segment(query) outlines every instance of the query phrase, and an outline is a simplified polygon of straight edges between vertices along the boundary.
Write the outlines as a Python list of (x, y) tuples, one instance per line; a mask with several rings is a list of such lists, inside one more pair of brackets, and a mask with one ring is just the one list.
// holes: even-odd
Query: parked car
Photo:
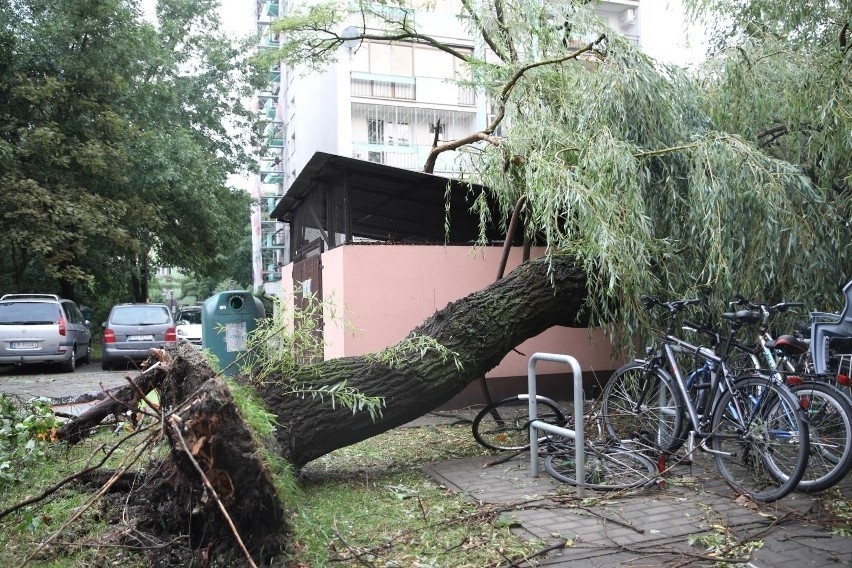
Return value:
[(175, 322), (168, 307), (163, 304), (136, 303), (138, 304), (119, 304), (112, 307), (107, 321), (103, 323), (104, 330), (102, 342), (102, 368), (106, 370), (117, 364), (125, 365), (130, 362), (141, 362), (148, 358), (150, 349), (160, 347), (177, 341)]
[(202, 312), (200, 306), (185, 306), (179, 308), (175, 317), (176, 325), (177, 337), (179, 341), (184, 341), (199, 349), (202, 349), (202, 325), (201, 316)]
[(0, 364), (59, 363), (65, 371), (74, 372), (78, 363), (89, 363), (91, 351), (91, 337), (90, 322), (86, 320), (75, 303), (52, 294), (5, 294), (0, 299)]

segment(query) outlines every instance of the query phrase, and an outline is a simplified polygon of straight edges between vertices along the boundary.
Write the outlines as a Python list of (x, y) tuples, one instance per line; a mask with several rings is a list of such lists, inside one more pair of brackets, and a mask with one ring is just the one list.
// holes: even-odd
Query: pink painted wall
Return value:
[[(337, 318), (326, 313), (325, 330), (325, 358), (366, 354), (378, 351), (403, 339), (411, 330), (448, 303), (491, 284), (495, 280), (502, 251), (501, 247), (472, 248), (467, 246), (367, 245), (350, 245), (336, 248), (323, 254), (323, 294), (326, 301), (334, 304)], [(523, 355), (511, 351), (488, 377), (526, 376), (528, 358), (534, 351), (569, 354), (577, 358), (584, 372), (596, 371), (607, 372), (619, 365), (611, 357), (612, 347), (601, 330), (557, 327), (549, 330), (517, 347)], [(537, 369), (538, 374), (563, 373), (569, 370), (563, 365), (539, 362)], [(521, 252), (520, 248), (512, 250), (506, 272), (520, 264)], [(283, 290), (292, 290), (291, 264), (284, 267)], [(542, 250), (534, 251), (532, 255), (543, 254)]]

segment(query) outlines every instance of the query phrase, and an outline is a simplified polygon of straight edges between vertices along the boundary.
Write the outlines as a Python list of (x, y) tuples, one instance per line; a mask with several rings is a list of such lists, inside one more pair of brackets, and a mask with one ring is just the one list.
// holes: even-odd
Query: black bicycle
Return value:
[[(603, 418), (608, 434), (636, 447), (640, 451), (673, 453), (686, 443), (689, 454), (696, 448), (713, 455), (717, 470), (735, 490), (759, 502), (770, 502), (780, 499), (796, 488), (807, 466), (809, 450), (809, 430), (798, 399), (787, 386), (769, 376), (758, 375), (735, 379), (726, 365), (726, 356), (740, 327), (760, 320), (760, 314), (749, 310), (723, 314), (729, 325), (729, 332), (717, 350), (685, 341), (672, 335), (678, 315), (686, 307), (699, 303), (693, 299), (665, 302), (649, 297), (642, 297), (646, 309), (665, 308), (665, 331), (660, 335), (661, 346), (648, 348), (646, 359), (631, 362), (617, 370), (603, 391)], [(695, 355), (709, 365), (705, 396), (698, 399), (692, 396), (676, 355), (675, 349)]]

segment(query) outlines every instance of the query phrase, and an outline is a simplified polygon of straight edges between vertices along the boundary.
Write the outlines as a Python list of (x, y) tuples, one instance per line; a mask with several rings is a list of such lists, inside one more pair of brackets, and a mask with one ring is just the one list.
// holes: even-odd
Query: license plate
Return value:
[(127, 341), (153, 341), (154, 337), (153, 335), (131, 335), (127, 337)]
[(11, 342), (11, 349), (34, 349), (38, 348), (38, 343), (31, 341), (26, 341), (20, 342)]

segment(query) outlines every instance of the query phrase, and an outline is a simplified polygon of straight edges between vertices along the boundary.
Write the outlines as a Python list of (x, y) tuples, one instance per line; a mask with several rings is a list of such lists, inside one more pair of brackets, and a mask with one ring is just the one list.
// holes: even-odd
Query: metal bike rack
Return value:
[[(567, 355), (544, 353), (534, 353), (530, 358), (528, 365), (528, 383), (530, 430), (530, 473), (532, 477), (538, 477), (538, 462), (539, 456), (538, 445), (538, 430), (542, 430), (571, 438), (575, 441), (577, 493), (579, 497), (585, 497), (585, 483), (583, 418), (584, 400), (581, 369), (578, 362), (574, 357)], [(572, 368), (573, 374), (575, 424), (576, 431), (554, 425), (538, 420), (537, 407), (537, 387), (535, 366), (538, 361), (547, 361), (566, 364)]]

